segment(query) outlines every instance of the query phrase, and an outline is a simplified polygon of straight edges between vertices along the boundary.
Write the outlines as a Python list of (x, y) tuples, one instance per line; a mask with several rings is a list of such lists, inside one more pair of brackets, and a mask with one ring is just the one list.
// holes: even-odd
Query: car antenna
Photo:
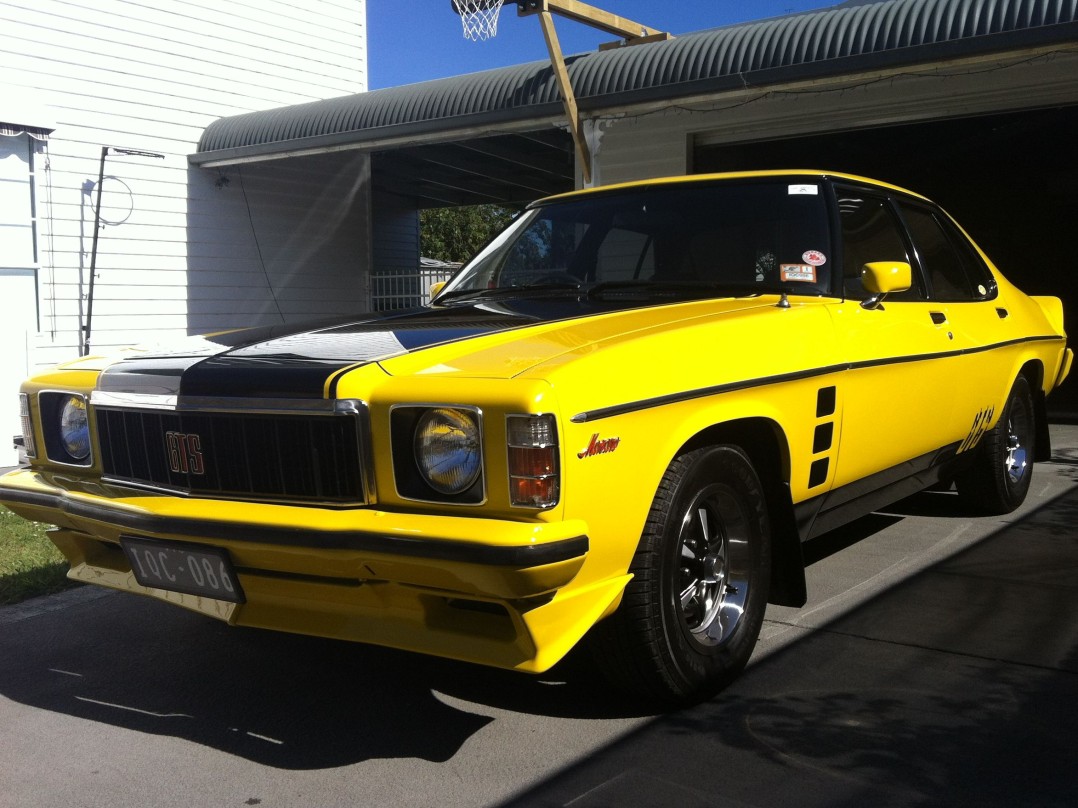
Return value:
[(776, 305), (777, 308), (786, 309), (792, 308), (788, 298), (786, 291), (780, 293), (780, 299)]

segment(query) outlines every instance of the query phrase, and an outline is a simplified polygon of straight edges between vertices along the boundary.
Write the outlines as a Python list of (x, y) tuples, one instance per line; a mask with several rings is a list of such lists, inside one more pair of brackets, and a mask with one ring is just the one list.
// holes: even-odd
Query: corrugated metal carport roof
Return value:
[[(882, 2), (855, 2), (827, 9), (684, 35), (670, 41), (571, 56), (567, 61), (582, 113), (594, 115), (605, 109), (681, 99), (749, 86), (761, 86), (1078, 40), (1078, 0), (889, 0)], [(545, 61), (220, 119), (206, 128), (191, 162), (201, 165), (218, 165), (342, 148), (386, 149), (396, 145), (490, 133), (522, 131), (558, 121), (563, 113), (550, 65)]]

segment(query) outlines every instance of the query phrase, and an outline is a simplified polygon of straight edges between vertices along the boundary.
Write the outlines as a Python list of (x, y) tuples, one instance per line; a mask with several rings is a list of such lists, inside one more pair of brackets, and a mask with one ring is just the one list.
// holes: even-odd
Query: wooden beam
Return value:
[[(614, 46), (666, 40), (672, 38), (669, 34), (576, 0), (517, 0), (518, 16), (539, 16), (548, 49), (554, 74), (562, 96), (564, 107), (580, 164), (585, 185), (590, 185), (592, 178), (592, 156), (587, 142), (574, 93), (554, 25), (552, 14), (556, 14), (607, 32), (623, 38), (624, 42), (614, 43)], [(506, 5), (512, 0), (505, 0)]]
[(642, 24), (576, 0), (518, 0), (518, 16), (526, 16), (534, 14), (553, 13), (588, 25), (628, 40), (644, 37), (670, 38), (669, 34)]
[(549, 11), (543, 11), (538, 13), (551, 60), (552, 68), (560, 90), (570, 129), (581, 165), (585, 185), (590, 185), (592, 176), (591, 155), (585, 136), (574, 93), (557, 36), (552, 16)]

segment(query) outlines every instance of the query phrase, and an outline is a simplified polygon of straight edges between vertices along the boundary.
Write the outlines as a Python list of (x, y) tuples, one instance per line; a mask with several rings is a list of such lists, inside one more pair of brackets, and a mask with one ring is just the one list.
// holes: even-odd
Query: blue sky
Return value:
[[(495, 39), (473, 43), (463, 38), (460, 19), (452, 10), (450, 0), (367, 0), (369, 89), (384, 88), (548, 58), (539, 22), (535, 17), (518, 18), (513, 5), (503, 7)], [(841, 0), (650, 0), (594, 0), (591, 4), (627, 18), (676, 35), (751, 20), (762, 19), (837, 4)], [(613, 40), (613, 36), (563, 18), (554, 18), (563, 51), (567, 54), (593, 50), (601, 43)]]

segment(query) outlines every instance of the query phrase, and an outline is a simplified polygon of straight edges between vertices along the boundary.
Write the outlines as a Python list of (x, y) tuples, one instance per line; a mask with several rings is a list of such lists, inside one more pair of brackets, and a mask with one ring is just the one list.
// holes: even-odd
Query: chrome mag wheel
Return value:
[(661, 480), (629, 572), (633, 573), (618, 610), (597, 626), (591, 640), (595, 658), (612, 683), (629, 693), (666, 704), (682, 705), (710, 697), (743, 670), (756, 643), (766, 606), (770, 579), (771, 535), (764, 487), (747, 453), (736, 445), (724, 444), (698, 448), (674, 458)]
[(677, 606), (685, 627), (696, 641), (706, 646), (719, 645), (732, 635), (743, 615), (749, 593), (751, 557), (749, 521), (735, 493), (723, 485), (711, 485), (699, 491), (682, 516), (678, 544), (679, 566), (677, 570)]
[(967, 468), (957, 475), (955, 481), (959, 497), (973, 508), (984, 513), (999, 514), (1009, 513), (1022, 504), (1029, 490), (1036, 453), (1036, 417), (1032, 390), (1029, 380), (1023, 375), (1019, 375), (1012, 385), (1003, 412), (994, 426), (988, 430), (975, 450)]
[(1025, 397), (1018, 395), (1012, 397), (1008, 407), (1004, 464), (1005, 472), (1011, 485), (1020, 485), (1029, 472), (1032, 459), (1028, 453), (1033, 441), (1034, 430), (1032, 413), (1027, 409), (1027, 401)]

